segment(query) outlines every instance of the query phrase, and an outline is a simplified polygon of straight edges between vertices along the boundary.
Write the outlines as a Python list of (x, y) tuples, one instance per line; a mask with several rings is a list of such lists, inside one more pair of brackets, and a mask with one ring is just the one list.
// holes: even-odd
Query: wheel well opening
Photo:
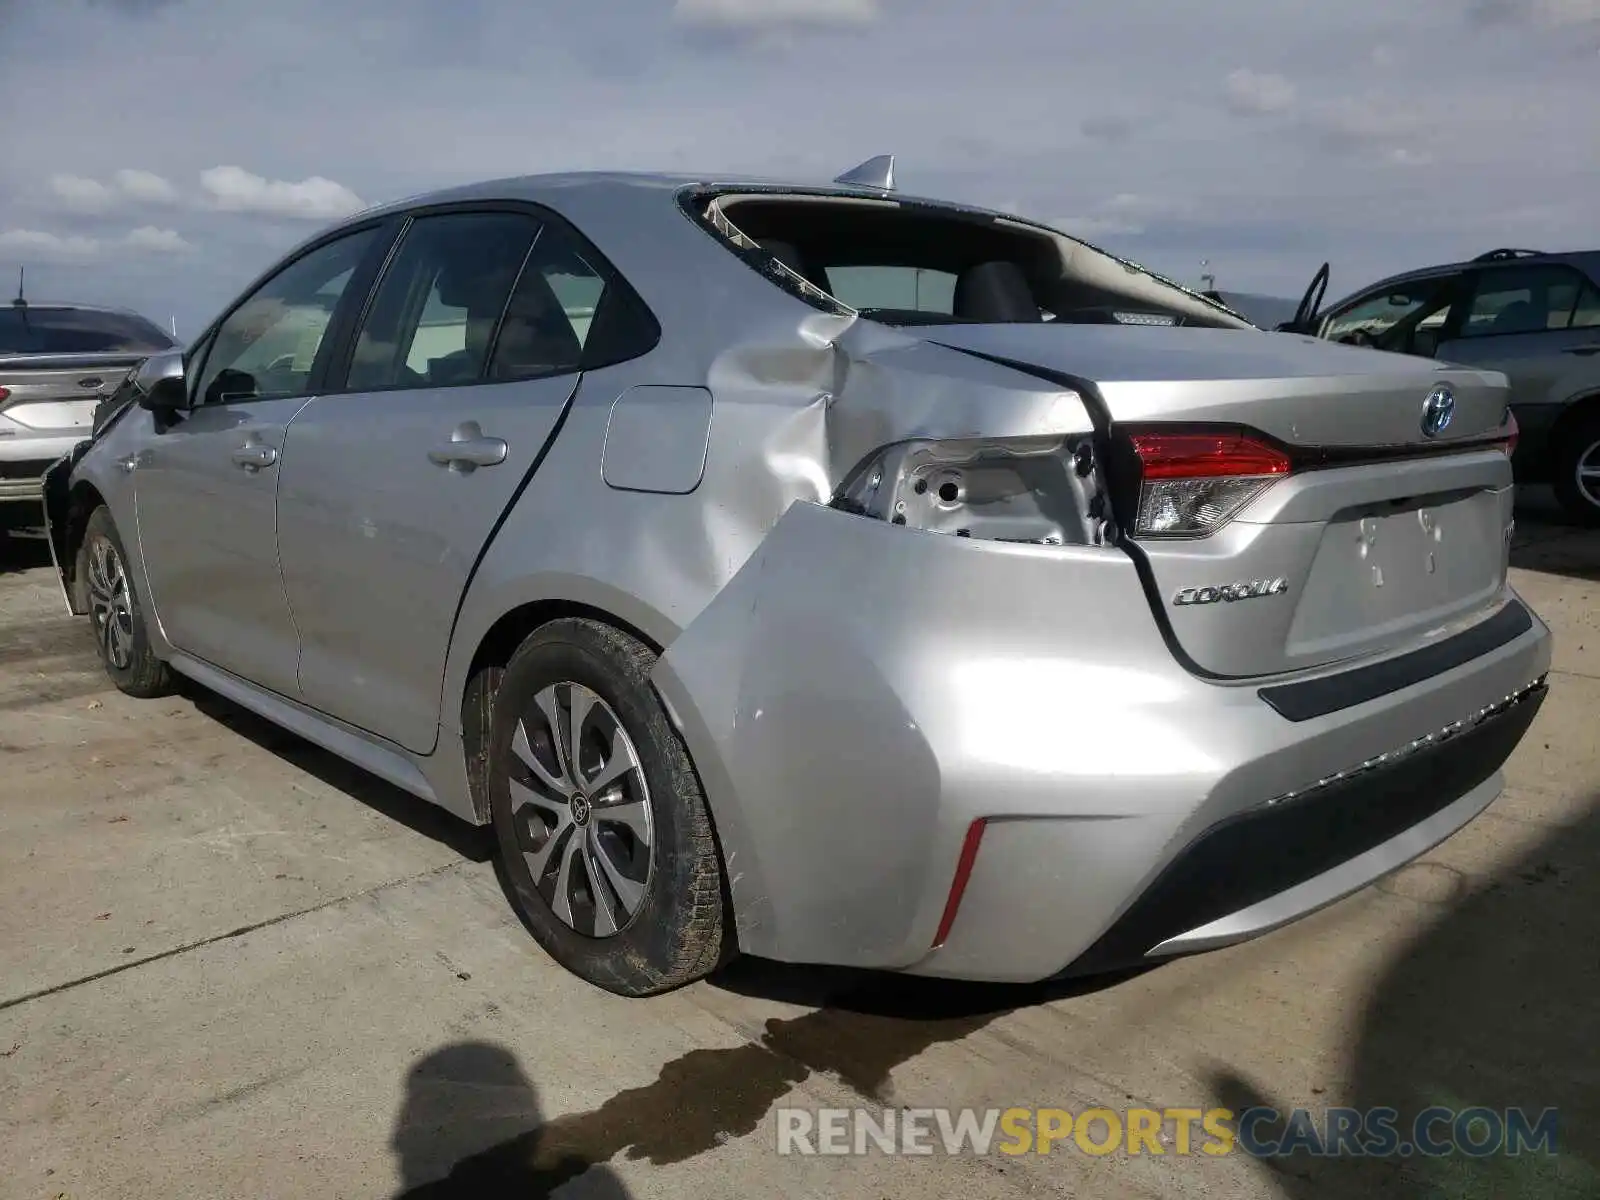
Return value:
[(78, 555), (83, 542), (90, 515), (105, 503), (103, 497), (93, 485), (84, 480), (74, 485), (69, 494), (66, 519), (57, 547), (58, 561), (74, 611), (85, 611), (86, 604), (82, 593), (83, 587), (77, 571)]
[(483, 824), (490, 820), (487, 786), (488, 749), (492, 699), (507, 664), (526, 638), (539, 628), (557, 619), (579, 617), (605, 623), (635, 638), (658, 656), (663, 650), (659, 644), (636, 627), (603, 610), (573, 601), (536, 601), (511, 610), (498, 619), (481, 640), (469, 667), (461, 708), (461, 724), (469, 788), (476, 818)]
[(1558, 444), (1558, 439), (1575, 426), (1594, 419), (1600, 415), (1600, 391), (1576, 399), (1568, 404), (1551, 428), (1550, 441), (1552, 445)]

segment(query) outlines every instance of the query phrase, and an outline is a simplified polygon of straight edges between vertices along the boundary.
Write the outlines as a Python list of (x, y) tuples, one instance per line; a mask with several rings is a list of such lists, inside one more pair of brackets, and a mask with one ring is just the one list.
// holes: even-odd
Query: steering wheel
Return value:
[(1342, 336), (1337, 340), (1342, 343), (1357, 346), (1373, 347), (1377, 346), (1377, 340), (1369, 330), (1364, 328), (1355, 330)]

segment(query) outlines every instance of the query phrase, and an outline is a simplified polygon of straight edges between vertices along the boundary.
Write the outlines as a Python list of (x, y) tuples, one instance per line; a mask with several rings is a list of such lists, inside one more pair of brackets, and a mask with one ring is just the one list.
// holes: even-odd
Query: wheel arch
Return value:
[[(90, 481), (80, 479), (72, 484), (68, 492), (64, 518), (57, 545), (58, 563), (71, 610), (75, 614), (83, 616), (88, 610), (84, 581), (78, 575), (78, 558), (85, 537), (90, 516), (99, 508), (108, 504), (99, 489)], [(52, 527), (52, 537), (56, 536)]]
[[(492, 698), (509, 660), (530, 634), (553, 621), (571, 618), (589, 619), (621, 631), (647, 647), (658, 660), (678, 632), (666, 616), (646, 609), (641, 620), (624, 617), (616, 609), (635, 606), (600, 602), (595, 598), (579, 599), (569, 594), (522, 601), (504, 610), (475, 640), (452, 711), (459, 713), (464, 771), (474, 819), (485, 826), (491, 821), (487, 785), (488, 749)], [(715, 797), (723, 790), (709, 785), (705, 775), (708, 766), (698, 725), (686, 724), (672, 698), (653, 678), (653, 691), (679, 736), (705, 797), (707, 813), (719, 856), (727, 864), (727, 851), (720, 817), (733, 822), (736, 841), (740, 836), (737, 813), (719, 812)], [(731, 945), (739, 942), (738, 912), (730, 880), (724, 872), (723, 901), (728, 916)]]
[[(491, 620), (479, 620), (457, 640), (459, 653), (451, 654), (455, 661), (465, 660), (465, 667), (447, 669), (444, 712), (458, 719), (467, 784), (473, 813), (481, 824), (489, 821), (486, 776), (490, 701), (507, 664), (520, 645), (538, 628), (562, 618), (585, 618), (605, 624), (635, 638), (659, 657), (676, 633), (670, 622), (652, 610), (630, 612), (639, 608), (606, 594), (610, 589), (590, 587), (548, 588), (537, 598), (509, 598), (494, 606), (500, 613)], [(666, 704), (670, 720), (682, 731), (676, 713)]]
[(1600, 412), (1600, 386), (1586, 392), (1582, 392), (1564, 402), (1563, 409), (1551, 426), (1549, 437), (1552, 448), (1557, 444), (1559, 438), (1583, 421), (1595, 418)]

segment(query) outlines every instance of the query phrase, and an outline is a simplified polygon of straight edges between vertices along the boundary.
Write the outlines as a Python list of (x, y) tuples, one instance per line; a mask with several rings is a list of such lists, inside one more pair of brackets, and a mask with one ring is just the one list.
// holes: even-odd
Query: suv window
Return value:
[(346, 383), (348, 390), (367, 391), (398, 387), (437, 387), (481, 381), (495, 333), (540, 226), (535, 219), (521, 214), (460, 212), (421, 217), (412, 222), (379, 287), (356, 339)]
[(61, 307), (15, 306), (0, 310), (0, 354), (54, 354), (119, 353), (149, 354), (173, 348), (175, 343), (154, 324), (134, 314)]
[(884, 265), (827, 266), (828, 291), (835, 297), (856, 310), (886, 310), (931, 312), (953, 315), (957, 276), (951, 272), (914, 266)]
[[(1593, 292), (1593, 288), (1571, 268), (1551, 265), (1485, 271), (1480, 275), (1472, 301), (1459, 335), (1464, 338), (1544, 332), (1572, 328), (1584, 291)], [(1583, 310), (1587, 319), (1593, 304), (1591, 300)]]
[(1570, 328), (1600, 328), (1600, 289), (1591, 284), (1585, 283), (1581, 288), (1574, 307)]
[(1419, 324), (1442, 325), (1444, 314), (1448, 312), (1448, 291), (1453, 279), (1435, 277), (1392, 285), (1360, 299), (1346, 308), (1331, 315), (1323, 325), (1321, 336), (1327, 340), (1344, 341), (1363, 335), (1375, 341), (1402, 322), (1420, 316)]
[(334, 240), (296, 259), (265, 282), (220, 324), (212, 341), (195, 392), (203, 404), (304, 395), (308, 390), (310, 378), (338, 303), (378, 231), (372, 227)]

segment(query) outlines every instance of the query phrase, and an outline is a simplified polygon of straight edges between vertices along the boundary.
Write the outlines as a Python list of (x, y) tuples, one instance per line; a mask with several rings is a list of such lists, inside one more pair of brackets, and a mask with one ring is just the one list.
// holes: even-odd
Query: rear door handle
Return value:
[(429, 461), (457, 472), (468, 472), (480, 467), (498, 465), (506, 460), (508, 453), (508, 443), (502, 439), (485, 436), (476, 422), (461, 423), (451, 435), (450, 440), (429, 451)]
[(269, 445), (249, 443), (232, 452), (232, 461), (247, 471), (254, 472), (275, 463), (278, 456), (277, 450)]

